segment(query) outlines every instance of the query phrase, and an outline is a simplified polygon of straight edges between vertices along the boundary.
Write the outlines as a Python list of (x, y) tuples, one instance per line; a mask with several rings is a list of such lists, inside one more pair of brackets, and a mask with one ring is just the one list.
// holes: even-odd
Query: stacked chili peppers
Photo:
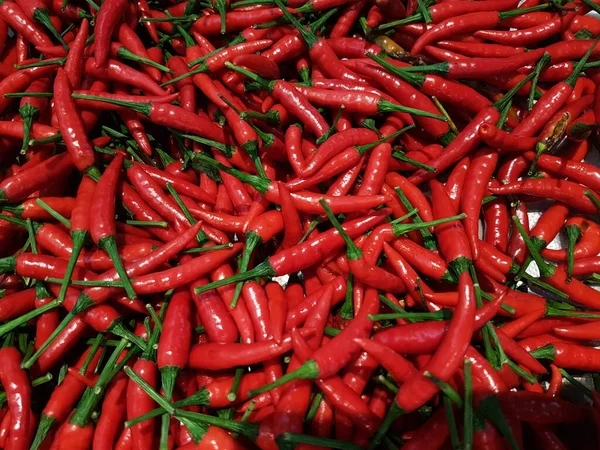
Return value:
[(475, 0), (356, 0), (124, 1), (3, 0), (0, 11), (0, 448), (14, 449), (361, 449), (591, 449), (600, 446), (600, 317), (600, 168), (595, 164), (600, 122), (600, 0)]

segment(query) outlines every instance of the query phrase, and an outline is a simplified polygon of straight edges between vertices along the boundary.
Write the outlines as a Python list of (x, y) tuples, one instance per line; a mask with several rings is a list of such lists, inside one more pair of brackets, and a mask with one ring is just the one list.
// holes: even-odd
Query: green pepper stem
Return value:
[(502, 112), (508, 103), (512, 102), (513, 98), (521, 88), (535, 76), (535, 73), (532, 72), (525, 77), (505, 94), (504, 96), (494, 103), (492, 105), (497, 111)]
[(535, 246), (532, 242), (528, 234), (524, 228), (518, 217), (514, 216), (512, 218), (514, 223), (522, 237), (533, 259), (537, 264), (542, 278), (546, 278), (551, 277), (554, 273), (555, 269), (544, 261), (544, 260)]
[(118, 362), (123, 352), (130, 344), (128, 340), (122, 339), (111, 355), (100, 375), (93, 388), (88, 388), (84, 394), (69, 422), (80, 427), (84, 427), (88, 425), (91, 419), (92, 413), (102, 398), (102, 395), (113, 377), (122, 369), (130, 358), (134, 356), (137, 348), (130, 349), (122, 360)]
[(473, 443), (473, 435), (474, 433), (473, 429), (474, 425), (473, 402), (473, 394), (472, 371), (472, 363), (470, 359), (466, 358), (464, 362), (464, 394), (463, 417), (463, 438), (465, 449), (472, 449)]
[(253, 268), (243, 273), (238, 273), (228, 278), (211, 282), (205, 285), (197, 287), (193, 290), (197, 294), (201, 294), (204, 292), (223, 286), (260, 277), (273, 277), (278, 275), (267, 260), (266, 260)]
[(545, 52), (536, 64), (534, 71), (534, 76), (532, 80), (531, 88), (528, 97), (528, 110), (531, 111), (533, 107), (535, 99), (535, 95), (540, 76), (543, 69), (550, 63), (551, 59), (551, 55)]
[(369, 450), (374, 450), (379, 447), (381, 441), (385, 435), (392, 424), (401, 416), (405, 414), (402, 408), (401, 408), (394, 399), (387, 414), (377, 432), (373, 437), (369, 446)]
[(68, 53), (69, 49), (69, 46), (64, 40), (60, 32), (56, 29), (51, 20), (48, 10), (45, 8), (35, 8), (33, 14), (33, 18), (45, 26), (63, 47)]
[(325, 212), (328, 218), (332, 224), (341, 236), (346, 243), (347, 251), (347, 255), (348, 259), (353, 260), (357, 260), (361, 258), (363, 254), (362, 250), (360, 249), (348, 235), (343, 228), (337, 218), (333, 213), (331, 209), (324, 199), (320, 199), (319, 201)]
[(524, 8), (507, 11), (499, 12), (498, 15), (501, 21), (506, 19), (515, 17), (532, 12), (547, 9), (550, 5), (547, 3), (542, 4), (527, 8)]
[(298, 369), (287, 373), (275, 381), (272, 382), (250, 391), (247, 394), (250, 398), (269, 391), (285, 384), (291, 381), (303, 379), (317, 379), (319, 376), (319, 369), (316, 362), (309, 359), (304, 362)]
[(23, 139), (20, 154), (25, 155), (28, 149), (29, 145), (31, 129), (32, 124), (35, 117), (40, 110), (29, 103), (25, 103), (20, 109), (19, 107), (19, 113), (22, 118), (23, 122)]
[(71, 222), (55, 210), (49, 205), (41, 198), (37, 198), (36, 203), (52, 216), (54, 218), (66, 227), (71, 229)]
[[(210, 398), (208, 391), (203, 387), (201, 390), (184, 399), (172, 403), (172, 406), (179, 408), (198, 405), (203, 406), (210, 406)], [(146, 420), (159, 416), (166, 413), (166, 409), (159, 407), (145, 414), (129, 420), (124, 424), (125, 428), (131, 427)]]
[(113, 262), (116, 271), (120, 277), (120, 281), (124, 284), (124, 288), (127, 294), (130, 299), (136, 299), (137, 295), (134, 290), (120, 257), (117, 248), (116, 236), (112, 235), (108, 235), (99, 240), (98, 247), (106, 251)]
[[(427, 250), (437, 251), (437, 244), (435, 238), (429, 229), (428, 227), (418, 229), (423, 238), (424, 246)], [(398, 186), (394, 189), (404, 207), (409, 211), (413, 210), (414, 207), (402, 190)], [(424, 223), (418, 212), (413, 218), (413, 223)]]
[(599, 40), (600, 40), (600, 36), (598, 36), (590, 46), (590, 47), (581, 60), (577, 63), (573, 69), (573, 71), (564, 82), (572, 87), (574, 87), (577, 80), (584, 67), (591, 55)]
[(355, 147), (361, 156), (367, 151), (379, 145), (388, 141), (393, 140), (397, 137), (414, 128), (416, 126), (413, 124), (411, 124), (394, 133), (391, 134), (371, 143)]
[(281, 0), (273, 0), (276, 5), (280, 8), (283, 13), (284, 17), (297, 29), (309, 48), (310, 50), (318, 42), (319, 38), (313, 32), (306, 29), (287, 9), (284, 5)]
[(54, 341), (66, 327), (77, 315), (93, 305), (94, 303), (87, 295), (82, 293), (77, 300), (72, 310), (68, 312), (56, 328), (34, 354), (22, 363), (21, 367), (25, 369), (29, 369), (39, 357)]
[(169, 85), (180, 81), (191, 76), (209, 71), (208, 64), (204, 63), (199, 67), (191, 71), (174, 78), (166, 82), (161, 84), (160, 87), (164, 87)]
[(121, 46), (116, 53), (118, 57), (128, 60), (143, 64), (157, 69), (163, 72), (169, 73), (173, 73), (173, 71), (167, 67), (150, 59), (137, 55), (125, 47)]
[(80, 99), (96, 101), (112, 104), (130, 109), (134, 111), (149, 117), (151, 113), (152, 104), (148, 102), (135, 102), (120, 100), (98, 96), (92, 95), (73, 93), (72, 96), (75, 99)]
[[(239, 264), (238, 273), (245, 273), (248, 269), (249, 264), (251, 256), (256, 247), (262, 243), (262, 238), (258, 234), (251, 230), (246, 233), (246, 241), (244, 249)], [(238, 282), (235, 289), (230, 306), (231, 309), (235, 309), (243, 286), (243, 282)]]

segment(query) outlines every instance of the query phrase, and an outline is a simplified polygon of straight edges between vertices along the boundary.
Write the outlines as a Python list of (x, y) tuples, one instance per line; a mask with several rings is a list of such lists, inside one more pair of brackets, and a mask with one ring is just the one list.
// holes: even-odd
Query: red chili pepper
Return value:
[(94, 166), (95, 162), (95, 155), (80, 117), (77, 112), (73, 99), (71, 97), (71, 90), (68, 78), (64, 70), (59, 68), (55, 79), (54, 90), (55, 106), (57, 110), (57, 115), (62, 136), (66, 143), (68, 151), (74, 164), (79, 170), (88, 172), (95, 177), (100, 176)]
[(490, 123), (480, 125), (479, 134), (482, 140), (489, 146), (493, 148), (505, 151), (515, 151), (524, 152), (534, 150), (537, 142), (537, 138), (530, 138), (523, 136), (514, 135), (498, 128), (494, 125)]
[(508, 392), (500, 394), (498, 397), (503, 410), (514, 415), (520, 420), (538, 424), (573, 423), (582, 420), (585, 413), (584, 409), (569, 402), (555, 398), (551, 398), (542, 394), (520, 391), (522, 392)]
[(31, 387), (29, 379), (26, 372), (21, 367), (21, 354), (15, 347), (5, 347), (0, 350), (0, 380), (6, 391), (8, 404), (11, 416), (10, 436), (10, 448), (24, 450), (28, 449), (32, 438), (30, 431)]
[[(455, 274), (459, 275), (468, 268), (472, 259), (472, 255), (468, 239), (464, 229), (460, 222), (453, 222), (436, 226), (436, 231), (441, 251), (449, 267)], [(454, 212), (452, 204), (442, 184), (434, 180), (430, 180), (430, 184), (434, 218), (439, 219), (453, 214)]]
[[(424, 369), (443, 381), (447, 380), (454, 374), (462, 362), (472, 335), (475, 318), (475, 296), (470, 276), (466, 271), (459, 274), (459, 293), (460, 299), (445, 336)], [(427, 378), (420, 376), (411, 379), (399, 390), (387, 416), (374, 438), (373, 442), (379, 442), (384, 434), (395, 419), (401, 414), (413, 411), (418, 408), (437, 391), (437, 386)]]
[[(189, 366), (195, 369), (220, 370), (239, 366), (239, 365), (260, 363), (281, 355), (292, 349), (292, 341), (290, 335), (286, 334), (280, 344), (276, 344), (273, 340), (246, 344), (242, 343), (214, 343), (200, 344), (193, 346), (189, 355)], [(314, 334), (314, 330), (299, 330), (305, 336), (310, 337)]]
[(107, 3), (102, 4), (96, 19), (94, 49), (96, 65), (103, 68), (107, 62), (109, 53), (111, 37), (127, 7), (127, 2), (120, 0), (112, 0)]
[(512, 31), (502, 30), (480, 30), (475, 32), (475, 37), (477, 37), (506, 45), (525, 46), (548, 38), (568, 28), (570, 24), (577, 14), (575, 11), (569, 11), (564, 15), (559, 15), (552, 19), (539, 25), (524, 29)]
[(99, 420), (96, 425), (92, 447), (100, 449), (109, 449), (113, 447), (121, 423), (125, 417), (126, 400), (128, 387), (128, 380), (124, 373), (119, 373), (111, 382), (107, 388), (103, 402)]
[[(60, 385), (55, 388), (42, 413), (36, 434), (31, 447), (33, 449), (38, 449), (43, 442), (53, 424), (62, 422), (70, 412), (87, 386), (77, 374), (69, 371)], [(84, 376), (94, 371), (101, 355), (101, 352), (97, 352), (92, 355)], [(90, 355), (91, 347), (81, 355), (73, 367), (76, 369), (82, 369), (87, 360)]]
[(99, 209), (99, 215), (95, 218), (96, 220), (90, 222), (90, 235), (96, 244), (107, 252), (113, 261), (116, 269), (127, 293), (130, 298), (135, 299), (136, 294), (132, 287), (129, 279), (117, 251), (115, 219), (114, 218), (116, 190), (123, 160), (122, 156), (117, 155), (108, 167), (100, 179), (93, 195), (93, 202)]
[(464, 228), (468, 238), (471, 249), (471, 253), (475, 261), (479, 258), (479, 212), (481, 208), (481, 203), (485, 195), (487, 186), (495, 170), (498, 159), (498, 152), (490, 147), (485, 147), (473, 153), (467, 174), (469, 182), (465, 184), (461, 199), (461, 211), (467, 215), (463, 222)]
[(497, 186), (489, 186), (489, 190), (494, 194), (505, 195), (524, 194), (547, 199), (551, 199), (565, 203), (583, 212), (590, 214), (595, 213), (596, 209), (591, 200), (585, 194), (587, 188), (571, 181), (555, 179), (528, 179), (526, 180), (518, 181), (508, 184)]
[[(494, 104), (480, 111), (471, 121), (437, 158), (427, 164), (441, 172), (472, 151), (480, 144), (479, 127), (485, 123), (496, 123), (500, 117), (500, 113), (520, 88), (529, 79), (525, 78)], [(431, 180), (435, 175), (424, 170), (420, 170), (409, 177), (409, 181), (416, 185), (428, 180)]]
[(238, 328), (229, 313), (227, 307), (216, 292), (212, 291), (197, 295), (192, 292), (194, 288), (208, 283), (207, 279), (200, 279), (190, 285), (190, 291), (198, 314), (208, 336), (210, 342), (236, 342), (239, 338)]
[(480, 30), (482, 28), (492, 28), (497, 26), (503, 20), (544, 8), (545, 5), (541, 7), (523, 8), (510, 11), (502, 12), (495, 10), (472, 12), (452, 17), (442, 21), (421, 35), (412, 47), (411, 52), (418, 55), (424, 47), (435, 42), (449, 38), (456, 35), (467, 34)]
[(23, 36), (23, 38), (34, 45), (44, 47), (53, 45), (51, 39), (30, 19), (19, 5), (11, 1), (5, 1), (0, 6), (0, 15), (11, 28)]

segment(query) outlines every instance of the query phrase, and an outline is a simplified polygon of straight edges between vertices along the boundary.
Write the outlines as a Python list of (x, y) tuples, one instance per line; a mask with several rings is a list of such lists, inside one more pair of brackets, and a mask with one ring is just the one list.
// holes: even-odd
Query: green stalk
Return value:
[(54, 26), (51, 20), (49, 12), (46, 8), (34, 8), (33, 18), (47, 28), (50, 32), (57, 40), (63, 47), (68, 53), (69, 50), (69, 46), (64, 40), (61, 34)]
[(35, 117), (40, 110), (29, 103), (25, 103), (20, 109), (19, 107), (19, 113), (22, 118), (23, 122), (23, 139), (20, 154), (25, 155), (28, 149), (29, 145), (31, 129), (33, 121)]
[(115, 235), (109, 235), (102, 238), (98, 241), (98, 247), (106, 251), (113, 262), (116, 271), (119, 276), (121, 282), (123, 283), (125, 291), (130, 299), (136, 299), (137, 295), (134, 290), (118, 252), (116, 239)]
[(465, 450), (471, 450), (473, 446), (474, 423), (473, 410), (473, 397), (472, 374), (472, 364), (470, 359), (465, 359), (464, 366), (464, 401), (463, 418), (464, 416), (463, 425), (463, 444)]
[[(433, 251), (437, 251), (437, 246), (436, 239), (428, 228), (421, 228), (419, 231), (423, 239), (423, 244), (426, 249)], [(404, 193), (399, 187), (397, 187), (394, 189), (404, 207), (409, 211), (413, 210), (414, 207)], [(424, 223), (418, 212), (413, 218), (413, 223)]]
[(73, 245), (72, 250), (66, 270), (61, 284), (61, 288), (57, 300), (61, 304), (64, 300), (66, 295), (70, 280), (87, 236), (87, 230), (73, 230), (71, 234)]
[(128, 340), (122, 339), (119, 345), (114, 350), (101, 373), (93, 388), (87, 388), (82, 398), (78, 404), (69, 422), (80, 427), (85, 427), (90, 423), (92, 414), (101, 399), (103, 394), (112, 378), (122, 369), (138, 350), (136, 347), (129, 350), (124, 358), (118, 362), (119, 357), (121, 357), (123, 352), (130, 344)]
[[(445, 415), (448, 424), (450, 439), (451, 446), (453, 450), (461, 450), (460, 442), (453, 406), (451, 400), (447, 396), (443, 396), (443, 403)], [(467, 448), (465, 445), (464, 450)]]
[(536, 64), (534, 71), (534, 77), (532, 78), (532, 82), (531, 87), (528, 98), (528, 110), (531, 111), (534, 105), (535, 95), (541, 72), (551, 61), (551, 57), (549, 53), (544, 53), (540, 59)]
[(172, 74), (173, 72), (172, 70), (165, 66), (150, 59), (137, 55), (129, 50), (125, 46), (121, 46), (118, 50), (116, 54), (119, 57), (125, 60), (133, 61), (148, 66), (155, 68), (163, 72)]
[(41, 198), (37, 198), (36, 203), (52, 216), (55, 219), (65, 226), (65, 227), (70, 228), (71, 224), (69, 220), (63, 216), (51, 207)]

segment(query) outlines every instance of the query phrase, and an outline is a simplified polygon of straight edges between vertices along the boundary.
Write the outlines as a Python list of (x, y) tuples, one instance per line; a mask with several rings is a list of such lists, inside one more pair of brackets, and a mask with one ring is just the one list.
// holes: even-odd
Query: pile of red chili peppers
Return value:
[(320, 449), (583, 450), (600, 448), (600, 313), (600, 168), (593, 163), (600, 139), (600, 0), (203, 0), (0, 0), (0, 447), (12, 450)]

